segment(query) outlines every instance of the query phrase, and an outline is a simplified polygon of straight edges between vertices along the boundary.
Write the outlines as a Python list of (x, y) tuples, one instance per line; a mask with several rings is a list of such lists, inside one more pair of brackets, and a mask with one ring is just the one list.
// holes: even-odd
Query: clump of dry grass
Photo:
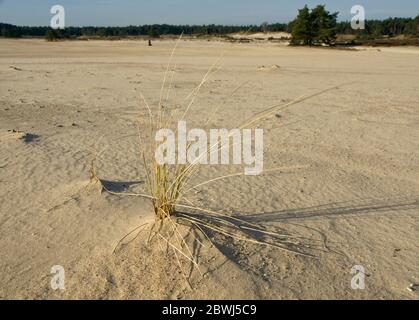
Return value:
[(176, 205), (178, 204), (182, 187), (187, 177), (182, 167), (172, 169), (167, 165), (160, 165), (154, 162), (147, 178), (147, 182), (155, 215), (156, 221), (162, 221), (173, 216), (176, 211)]
[[(191, 251), (187, 242), (178, 229), (181, 223), (186, 223), (200, 231), (211, 243), (208, 232), (214, 232), (238, 240), (276, 248), (295, 254), (313, 257), (310, 251), (315, 250), (322, 250), (321, 243), (313, 243), (313, 240), (288, 234), (285, 229), (280, 232), (267, 230), (264, 226), (240, 219), (230, 214), (202, 208), (191, 202), (187, 197), (188, 193), (201, 187), (221, 180), (238, 176), (243, 174), (235, 174), (217, 177), (194, 186), (186, 188), (191, 178), (199, 172), (199, 158), (193, 163), (186, 165), (159, 165), (154, 156), (154, 151), (157, 146), (156, 142), (152, 141), (153, 133), (168, 126), (171, 119), (175, 119), (172, 112), (166, 107), (169, 98), (175, 72), (171, 68), (174, 54), (180, 40), (180, 38), (171, 54), (165, 73), (160, 93), (160, 99), (157, 107), (154, 111), (141, 93), (141, 97), (149, 115), (149, 125), (150, 135), (149, 148), (142, 148), (141, 155), (146, 174), (147, 190), (146, 194), (115, 193), (103, 187), (105, 191), (119, 195), (143, 197), (150, 200), (155, 216), (155, 223), (150, 229), (149, 241), (156, 238), (162, 240), (174, 253), (181, 268), (179, 257), (183, 257), (199, 270), (197, 259)], [(269, 107), (251, 117), (238, 126), (239, 129), (251, 128), (268, 118), (275, 115), (279, 111), (338, 87), (333, 87), (313, 94), (302, 96), (290, 102)], [(217, 60), (209, 69), (199, 84), (186, 98), (186, 106), (179, 120), (184, 120), (191, 108), (201, 88), (212, 74), (218, 71)], [(175, 241), (169, 239), (160, 232), (163, 225), (168, 225), (172, 230)], [(92, 161), (91, 178), (91, 183), (98, 183), (99, 179), (94, 163)], [(142, 225), (129, 233), (118, 243), (117, 247), (130, 236), (143, 230), (146, 225)], [(220, 151), (220, 145), (212, 145), (209, 150), (211, 152)], [(284, 167), (265, 171), (267, 173), (278, 170), (284, 170)], [(240, 86), (234, 90), (233, 94), (241, 87)], [(141, 141), (141, 133), (139, 135)]]

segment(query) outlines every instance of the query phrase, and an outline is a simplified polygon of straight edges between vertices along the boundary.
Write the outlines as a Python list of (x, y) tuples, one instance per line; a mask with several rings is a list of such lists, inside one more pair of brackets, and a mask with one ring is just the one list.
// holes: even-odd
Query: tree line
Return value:
[[(116, 37), (139, 36), (149, 36), (152, 32), (155, 36), (166, 35), (179, 35), (183, 33), (186, 35), (224, 35), (239, 32), (262, 32), (263, 26), (251, 25), (238, 26), (216, 25), (178, 25), (156, 24), (154, 25), (126, 26), (127, 27), (95, 27), (91, 26), (83, 27), (67, 27), (59, 32), (64, 36), (69, 37)], [(9, 24), (0, 23), (0, 36), (5, 37), (43, 37), (51, 29), (48, 27), (37, 27), (17, 26)], [(270, 32), (289, 31), (288, 24), (283, 23), (268, 24), (266, 31)]]
[(319, 5), (310, 10), (307, 5), (302, 9), (300, 9), (297, 17), (290, 23), (290, 27), (292, 34), (292, 39), (291, 43), (295, 45), (315, 45), (324, 44), (331, 45), (335, 43), (338, 34), (343, 35), (355, 35), (359, 39), (379, 39), (384, 36), (391, 37), (402, 35), (415, 37), (419, 36), (419, 15), (415, 18), (390, 18), (383, 20), (369, 20), (365, 21), (365, 29), (353, 29), (350, 22), (337, 22), (338, 12), (331, 13), (327, 11), (324, 5)]
[(278, 23), (270, 24), (234, 26), (222, 25), (172, 25), (164, 24), (118, 27), (68, 27), (63, 30), (54, 31), (48, 27), (41, 26), (37, 27), (22, 26), (0, 23), (0, 36), (9, 38), (32, 37), (40, 37), (65, 38), (90, 37), (98, 37), (102, 38), (111, 37), (148, 36), (155, 38), (164, 35), (178, 35), (182, 34), (195, 36), (216, 35), (226, 35), (239, 32), (247, 33), (262, 32), (289, 32), (293, 34), (293, 43), (313, 45), (320, 42), (332, 44), (337, 34), (348, 35), (355, 35), (359, 37), (379, 38), (385, 36), (395, 36), (402, 35), (419, 37), (419, 15), (415, 18), (390, 18), (383, 20), (366, 20), (365, 30), (353, 30), (350, 22), (337, 22), (337, 13), (329, 13), (324, 6), (318, 6), (311, 10), (306, 7), (300, 10), (296, 19), (289, 23)]
[(341, 22), (337, 24), (337, 34), (347, 34), (363, 36), (373, 36), (377, 37), (384, 36), (396, 36), (400, 35), (415, 36), (419, 36), (419, 15), (414, 18), (390, 18), (383, 20), (365, 20), (365, 30), (356, 30), (352, 29), (350, 22)]

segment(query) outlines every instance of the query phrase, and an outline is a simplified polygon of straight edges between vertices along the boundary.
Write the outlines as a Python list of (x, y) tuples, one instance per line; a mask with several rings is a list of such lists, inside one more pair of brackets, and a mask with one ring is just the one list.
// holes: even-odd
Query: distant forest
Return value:
[[(157, 37), (165, 35), (178, 35), (182, 34), (194, 36), (219, 35), (227, 35), (231, 33), (244, 32), (292, 32), (292, 23), (281, 23), (269, 24), (265, 23), (259, 26), (255, 25), (236, 26), (214, 25), (150, 25), (119, 27), (68, 27), (60, 31), (60, 37), (65, 38), (90, 37), (115, 37), (144, 36)], [(350, 22), (338, 22), (336, 31), (338, 35), (356, 35), (359, 37), (379, 38), (383, 36), (388, 36), (392, 37), (400, 35), (411, 36), (415, 37), (419, 36), (419, 15), (415, 18), (390, 18), (383, 20), (367, 20), (365, 30), (352, 30)], [(50, 29), (49, 27), (39, 27), (17, 26), (9, 24), (0, 23), (0, 36), (9, 38), (32, 37), (44, 37)]]
[[(63, 30), (66, 35), (70, 37), (82, 37), (80, 36), (90, 37), (94, 36), (99, 37), (115, 37), (138, 36), (148, 36), (153, 33), (154, 36), (167, 35), (179, 35), (183, 33), (186, 35), (224, 35), (239, 32), (256, 32), (261, 31), (266, 26), (257, 26), (253, 25), (243, 26), (205, 25), (171, 25), (163, 24), (161, 25), (149, 25), (118, 27), (68, 27)], [(0, 23), (1, 36), (6, 37), (40, 37), (45, 36), (46, 32), (51, 28), (48, 27), (34, 27), (16, 26), (8, 24), (4, 24)], [(267, 31), (288, 31), (288, 24), (270, 24)]]

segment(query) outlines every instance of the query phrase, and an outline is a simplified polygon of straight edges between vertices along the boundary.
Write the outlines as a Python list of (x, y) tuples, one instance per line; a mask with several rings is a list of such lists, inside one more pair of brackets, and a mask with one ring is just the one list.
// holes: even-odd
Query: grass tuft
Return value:
[[(175, 71), (172, 67), (172, 62), (175, 51), (182, 37), (180, 37), (170, 56), (160, 92), (160, 99), (155, 111), (149, 104), (141, 93), (142, 102), (148, 110), (150, 138), (148, 149), (143, 147), (141, 151), (142, 163), (145, 169), (147, 194), (116, 193), (106, 189), (100, 182), (94, 161), (92, 163), (90, 174), (91, 184), (100, 184), (101, 188), (110, 193), (123, 196), (136, 196), (150, 199), (155, 218), (155, 223), (150, 229), (149, 242), (154, 240), (165, 243), (168, 250), (172, 250), (182, 271), (181, 258), (191, 264), (199, 271), (198, 259), (192, 252), (186, 238), (178, 229), (180, 225), (187, 224), (200, 232), (211, 242), (210, 234), (216, 233), (237, 240), (271, 247), (291, 253), (311, 257), (316, 257), (311, 253), (315, 250), (324, 250), (321, 245), (314, 240), (291, 235), (284, 231), (269, 230), (261, 224), (255, 224), (230, 214), (202, 208), (193, 204), (187, 197), (189, 193), (198, 189), (203, 186), (225, 179), (231, 179), (243, 174), (232, 174), (214, 178), (191, 187), (187, 184), (199, 171), (199, 155), (194, 163), (186, 165), (159, 165), (154, 156), (154, 151), (158, 145), (153, 140), (153, 133), (163, 128), (168, 128), (169, 121), (175, 118), (167, 107)], [(290, 102), (272, 106), (256, 114), (237, 126), (238, 129), (250, 128), (271, 117), (276, 115), (278, 111), (285, 109), (336, 88), (338, 86), (300, 97)], [(218, 60), (209, 68), (202, 80), (185, 99), (186, 106), (179, 120), (185, 120), (200, 90), (212, 75), (219, 70)], [(144, 225), (136, 228), (126, 235), (118, 244), (115, 251), (127, 237), (144, 230)], [(169, 238), (161, 232), (163, 225), (171, 229), (173, 237)], [(265, 173), (302, 168), (297, 166), (296, 167), (265, 170)], [(210, 147), (210, 152), (219, 151), (221, 147), (217, 144)], [(237, 87), (232, 94), (238, 91), (244, 84)], [(141, 141), (141, 146), (146, 145)], [(207, 125), (213, 113), (206, 123)], [(141, 132), (138, 136), (141, 140)], [(195, 240), (199, 241), (196, 236)]]

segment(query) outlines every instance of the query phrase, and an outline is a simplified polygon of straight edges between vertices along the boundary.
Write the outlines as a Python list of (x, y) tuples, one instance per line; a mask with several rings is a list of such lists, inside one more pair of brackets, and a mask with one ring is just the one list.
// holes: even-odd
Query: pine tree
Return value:
[(303, 43), (305, 45), (312, 45), (314, 36), (312, 32), (312, 17), (309, 9), (306, 4), (304, 8), (299, 10), (299, 13), (295, 20), (292, 23), (292, 44), (299, 44)]
[(312, 45), (316, 43), (319, 44), (326, 43), (324, 44), (332, 45), (336, 38), (337, 30), (337, 12), (332, 14), (325, 9), (326, 6), (320, 5), (311, 10), (306, 5), (303, 9), (299, 10), (299, 14), (292, 23), (292, 44)]
[(314, 37), (314, 41), (318, 43), (324, 43), (331, 46), (336, 39), (337, 33), (337, 18), (338, 12), (332, 14), (326, 10), (324, 5), (320, 5), (313, 9), (311, 13), (313, 24), (312, 23)]

